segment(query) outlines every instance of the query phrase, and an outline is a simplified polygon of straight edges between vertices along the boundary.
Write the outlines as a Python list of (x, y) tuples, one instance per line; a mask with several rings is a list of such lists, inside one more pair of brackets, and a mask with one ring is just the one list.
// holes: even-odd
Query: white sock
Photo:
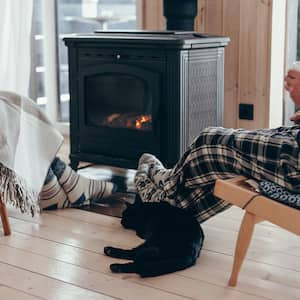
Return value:
[(139, 165), (138, 170), (147, 170), (148, 175), (151, 180), (158, 186), (163, 187), (165, 182), (170, 176), (172, 173), (173, 169), (166, 169), (160, 161), (155, 156), (151, 154), (146, 153), (141, 156), (141, 157), (139, 161)]
[(68, 196), (68, 198), (72, 204), (80, 205), (87, 204), (92, 200), (96, 202), (111, 195), (116, 189), (116, 185), (110, 182), (106, 182), (102, 180), (97, 180), (88, 178), (78, 174), (73, 169), (58, 158), (56, 158), (52, 164), (53, 171), (57, 177), (60, 184)]
[(43, 210), (51, 210), (59, 208), (63, 208), (68, 207), (70, 203), (68, 199), (67, 195), (63, 189), (60, 185), (57, 178), (53, 172), (51, 168), (49, 168), (47, 176), (44, 185), (40, 194), (39, 201), (40, 208)]

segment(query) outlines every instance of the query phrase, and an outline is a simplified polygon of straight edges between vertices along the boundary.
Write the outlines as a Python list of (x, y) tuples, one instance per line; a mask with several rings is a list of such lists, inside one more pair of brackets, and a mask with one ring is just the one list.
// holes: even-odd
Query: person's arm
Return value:
[(294, 122), (295, 124), (299, 124), (300, 126), (300, 111), (297, 111), (294, 115), (290, 117), (290, 120)]
[[(290, 94), (290, 96), (294, 102), (296, 106), (300, 106), (300, 71), (299, 71), (293, 69), (289, 70), (285, 78), (285, 88)], [(292, 116), (291, 116), (290, 120), (300, 124), (300, 111), (298, 111)]]

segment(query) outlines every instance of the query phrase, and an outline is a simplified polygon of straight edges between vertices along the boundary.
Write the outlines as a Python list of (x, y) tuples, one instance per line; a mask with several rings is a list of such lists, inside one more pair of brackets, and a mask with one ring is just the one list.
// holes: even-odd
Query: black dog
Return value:
[(123, 212), (121, 224), (126, 228), (135, 230), (137, 235), (146, 241), (144, 243), (135, 248), (127, 250), (111, 247), (105, 247), (103, 252), (107, 255), (116, 258), (132, 260), (132, 262), (123, 264), (110, 264), (111, 271), (117, 273), (137, 273), (143, 277), (156, 276), (181, 270), (194, 265), (200, 253), (204, 238), (204, 234), (197, 220), (184, 210), (173, 206), (165, 202), (155, 203), (143, 203), (137, 198), (135, 204), (127, 204), (127, 208)]

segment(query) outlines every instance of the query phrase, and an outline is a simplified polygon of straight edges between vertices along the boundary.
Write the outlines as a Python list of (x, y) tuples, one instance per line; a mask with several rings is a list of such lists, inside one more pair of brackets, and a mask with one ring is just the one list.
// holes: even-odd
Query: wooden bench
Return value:
[(245, 210), (244, 216), (240, 227), (235, 250), (234, 259), (231, 276), (230, 275), (229, 285), (234, 287), (237, 283), (238, 275), (242, 264), (247, 252), (252, 236), (255, 224), (265, 220), (273, 223), (299, 236), (300, 234), (300, 210), (295, 209), (268, 198), (251, 189), (245, 182), (247, 178), (240, 176), (227, 180), (217, 180), (214, 189), (214, 195), (220, 199), (224, 200)]
[(4, 233), (6, 236), (11, 234), (11, 230), (9, 221), (8, 216), (7, 209), (5, 203), (1, 197), (0, 198), (0, 214), (2, 222)]

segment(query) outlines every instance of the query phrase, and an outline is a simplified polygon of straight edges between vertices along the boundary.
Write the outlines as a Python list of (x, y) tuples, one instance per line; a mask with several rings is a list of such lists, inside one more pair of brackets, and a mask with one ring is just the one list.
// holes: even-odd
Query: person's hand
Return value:
[(296, 105), (296, 106), (300, 106), (300, 72), (292, 69), (288, 71), (288, 72), (284, 79), (285, 81), (285, 88), (290, 94), (290, 96)]
[(300, 125), (300, 111), (296, 112), (290, 119), (292, 121), (296, 123), (294, 124)]

